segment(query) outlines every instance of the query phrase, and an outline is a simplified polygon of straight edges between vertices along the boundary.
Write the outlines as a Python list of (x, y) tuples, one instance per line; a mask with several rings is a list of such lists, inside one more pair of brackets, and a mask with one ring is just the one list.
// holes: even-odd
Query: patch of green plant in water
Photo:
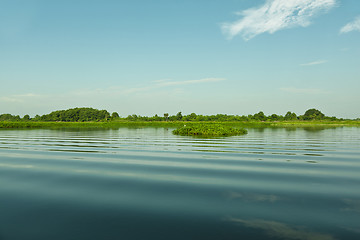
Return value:
[(220, 137), (233, 136), (247, 134), (247, 130), (240, 128), (235, 128), (221, 124), (194, 124), (187, 126), (185, 125), (175, 130), (173, 130), (173, 134), (177, 135), (188, 136), (212, 137)]

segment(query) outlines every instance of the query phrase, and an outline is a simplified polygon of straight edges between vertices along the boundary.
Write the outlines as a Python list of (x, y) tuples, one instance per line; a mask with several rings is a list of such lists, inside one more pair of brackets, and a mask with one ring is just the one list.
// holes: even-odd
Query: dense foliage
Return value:
[(221, 124), (211, 124), (207, 123), (209, 124), (196, 124), (188, 126), (185, 125), (175, 130), (173, 130), (173, 134), (187, 136), (200, 136), (204, 137), (233, 136), (245, 134), (248, 132), (244, 129), (235, 128)]
[(306, 111), (303, 117), (304, 120), (320, 120), (324, 119), (325, 115), (323, 113), (316, 109), (310, 109)]
[(297, 116), (295, 113), (288, 111), (284, 116), (280, 115), (274, 114), (267, 116), (261, 111), (253, 115), (241, 115), (243, 116), (235, 115), (220, 114), (212, 115), (199, 115), (195, 113), (192, 113), (188, 115), (182, 115), (181, 111), (174, 115), (171, 116), (166, 112), (163, 117), (156, 115), (152, 117), (143, 116), (135, 115), (137, 114), (130, 115), (123, 120), (130, 121), (183, 121), (190, 122), (188, 121), (199, 122), (207, 122), (211, 121), (222, 122), (234, 122), (241, 121), (239, 122), (254, 121), (271, 121), (269, 122), (277, 121), (316, 120), (325, 120), (329, 121), (344, 120), (342, 119), (338, 119), (335, 117), (328, 117), (323, 114), (318, 110), (314, 109), (310, 109), (303, 115)]
[(325, 116), (321, 111), (313, 108), (308, 110), (302, 115), (297, 116), (295, 113), (288, 111), (284, 116), (275, 114), (266, 115), (261, 111), (252, 115), (241, 115), (243, 116), (235, 115), (220, 114), (212, 115), (201, 115), (194, 113), (188, 115), (184, 115), (180, 112), (174, 115), (169, 115), (169, 113), (165, 113), (161, 116), (157, 115), (150, 117), (133, 114), (122, 118), (116, 111), (111, 114), (105, 110), (99, 110), (91, 108), (73, 108), (73, 109), (53, 111), (53, 112), (41, 116), (37, 115), (33, 118), (26, 114), (23, 118), (9, 114), (0, 114), (0, 121), (5, 121), (40, 122), (38, 121), (45, 122), (49, 121), (52, 122), (89, 122), (114, 120), (117, 121), (144, 122), (172, 122), (176, 121), (187, 122), (269, 122), (292, 121), (312, 121), (316, 120), (327, 121), (334, 121), (345, 120), (334, 117)]
[(20, 116), (16, 116), (9, 114), (1, 114), (0, 117), (0, 121), (19, 121), (21, 120)]
[(35, 120), (44, 121), (52, 121), (73, 122), (78, 122), (95, 121), (108, 120), (110, 116), (109, 112), (105, 110), (99, 110), (91, 108), (73, 108), (73, 109), (54, 111), (49, 114), (39, 117)]

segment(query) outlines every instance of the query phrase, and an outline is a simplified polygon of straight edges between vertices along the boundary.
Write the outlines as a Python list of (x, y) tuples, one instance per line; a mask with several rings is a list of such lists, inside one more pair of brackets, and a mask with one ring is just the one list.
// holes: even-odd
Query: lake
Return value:
[(0, 240), (49, 239), (53, 240), (126, 239), (321, 239), (360, 239), (360, 128), (352, 127), (295, 129), (278, 128), (248, 129), (248, 135), (224, 138), (214, 138), (204, 139), (172, 135), (172, 129), (156, 128), (123, 128), (108, 130), (0, 130)]

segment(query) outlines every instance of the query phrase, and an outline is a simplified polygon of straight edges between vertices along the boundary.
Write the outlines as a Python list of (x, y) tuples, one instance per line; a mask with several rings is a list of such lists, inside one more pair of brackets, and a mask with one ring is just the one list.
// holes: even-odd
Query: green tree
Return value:
[(186, 119), (188, 121), (195, 121), (197, 117), (196, 113), (192, 113), (188, 115), (187, 114)]
[(26, 115), (23, 116), (23, 120), (26, 121), (30, 121), (30, 116), (26, 114)]
[(182, 120), (183, 117), (181, 112), (178, 112), (176, 116), (176, 120), (180, 120), (178, 121)]
[(154, 117), (151, 118), (152, 121), (162, 121), (163, 119), (159, 116), (156, 114), (155, 113)]
[(138, 116), (135, 114), (131, 114), (133, 115), (128, 115), (128, 117), (126, 119), (130, 121), (137, 121), (138, 120)]
[(34, 115), (36, 116), (31, 120), (36, 121), (40, 121), (41, 119), (42, 118), (38, 115)]
[(165, 122), (166, 121), (170, 120), (169, 119), (169, 113), (164, 113)]
[(260, 112), (253, 115), (253, 117), (255, 120), (264, 121), (266, 120), (266, 116), (265, 115), (261, 110)]
[(20, 121), (21, 119), (19, 115), (13, 116), (15, 115), (7, 114), (1, 114), (0, 117), (0, 121)]
[(303, 118), (305, 120), (319, 120), (324, 119), (325, 115), (320, 111), (318, 110), (313, 108), (308, 110), (304, 113)]
[(284, 120), (296, 120), (297, 119), (297, 115), (296, 114), (289, 111), (285, 114)]
[(280, 116), (276, 114), (273, 114), (269, 117), (271, 121), (276, 121), (280, 120)]
[(49, 114), (41, 116), (40, 119), (43, 121), (59, 121), (74, 122), (78, 121), (82, 122), (87, 121), (100, 121), (107, 120), (110, 116), (110, 114), (105, 110), (99, 110), (91, 108), (73, 108), (73, 109), (54, 111)]
[(111, 116), (112, 119), (118, 119), (120, 117), (118, 113), (117, 112), (113, 112)]

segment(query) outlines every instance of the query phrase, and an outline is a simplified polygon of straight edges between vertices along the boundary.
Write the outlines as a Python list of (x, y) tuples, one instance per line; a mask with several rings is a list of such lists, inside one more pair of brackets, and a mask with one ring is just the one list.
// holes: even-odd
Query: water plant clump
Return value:
[(177, 135), (188, 136), (198, 136), (205, 137), (232, 136), (247, 134), (247, 130), (240, 128), (235, 128), (228, 126), (227, 126), (220, 124), (193, 124), (195, 125), (191, 125), (187, 126), (185, 125), (175, 130), (173, 130), (173, 134)]

